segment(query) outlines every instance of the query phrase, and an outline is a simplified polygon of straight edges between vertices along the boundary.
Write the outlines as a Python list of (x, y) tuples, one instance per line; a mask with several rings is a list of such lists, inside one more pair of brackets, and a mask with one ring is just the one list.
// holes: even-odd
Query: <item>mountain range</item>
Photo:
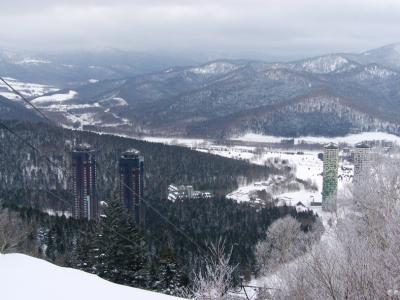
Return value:
[[(32, 102), (44, 109), (50, 116), (66, 126), (77, 128), (135, 134), (155, 134), (223, 138), (248, 132), (285, 136), (318, 135), (334, 136), (369, 130), (381, 130), (400, 135), (400, 43), (360, 53), (337, 53), (287, 62), (270, 62), (246, 60), (217, 60), (193, 66), (167, 68), (162, 70), (142, 70), (136, 73), (120, 71), (134, 65), (120, 62), (121, 68), (113, 74), (110, 68), (97, 73), (71, 72), (69, 76), (74, 76), (75, 81), (50, 80), (29, 78), (16, 68), (22, 67), (14, 62), (16, 72), (8, 74), (0, 63), (0, 73), (21, 81), (28, 81), (48, 85), (49, 90), (42, 95), (30, 95)], [(84, 65), (78, 63), (79, 69)]]

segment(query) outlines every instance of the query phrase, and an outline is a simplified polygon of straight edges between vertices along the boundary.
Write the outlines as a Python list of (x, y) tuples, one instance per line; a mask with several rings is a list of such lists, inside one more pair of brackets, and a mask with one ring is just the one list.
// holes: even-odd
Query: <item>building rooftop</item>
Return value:
[(354, 147), (359, 148), (371, 148), (371, 147), (368, 143), (364, 142), (361, 142), (355, 145), (357, 146)]
[(140, 151), (139, 151), (136, 149), (132, 148), (128, 150), (123, 153), (122, 156), (123, 158), (132, 159), (136, 158), (140, 156)]
[(338, 149), (338, 145), (332, 142), (327, 144), (323, 147), (326, 149)]
[(75, 146), (74, 151), (77, 152), (86, 152), (93, 151), (93, 150), (90, 145), (86, 143), (81, 143), (83, 144), (79, 144)]

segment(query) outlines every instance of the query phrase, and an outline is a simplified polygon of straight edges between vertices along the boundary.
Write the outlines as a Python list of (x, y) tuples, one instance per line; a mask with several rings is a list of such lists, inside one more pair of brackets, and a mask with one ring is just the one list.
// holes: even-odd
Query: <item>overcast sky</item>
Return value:
[(46, 49), (111, 47), (143, 51), (192, 51), (208, 53), (212, 55), (224, 54), (249, 56), (253, 55), (297, 56), (344, 51), (360, 51), (391, 43), (400, 42), (400, 0), (394, 0), (12, 0), (0, 0), (0, 46), (4, 47)]

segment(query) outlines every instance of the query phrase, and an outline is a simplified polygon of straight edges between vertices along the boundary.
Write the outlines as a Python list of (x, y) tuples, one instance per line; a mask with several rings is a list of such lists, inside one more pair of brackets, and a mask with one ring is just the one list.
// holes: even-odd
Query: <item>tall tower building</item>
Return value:
[(74, 209), (73, 214), (74, 218), (78, 219), (97, 220), (99, 216), (99, 207), (96, 195), (96, 176), (95, 153), (88, 144), (83, 144), (78, 146), (73, 150), (72, 155), (73, 192), (74, 194)]
[(356, 184), (360, 183), (367, 174), (372, 161), (372, 155), (371, 151), (372, 149), (367, 143), (363, 142), (362, 143), (358, 143), (355, 147), (354, 154), (354, 173), (353, 182)]
[(336, 203), (338, 183), (338, 154), (339, 150), (337, 145), (333, 143), (329, 143), (324, 147), (323, 166), (323, 180), (322, 203), (322, 209), (325, 211), (332, 211), (336, 210)]
[(122, 154), (119, 162), (120, 176), (120, 196), (129, 214), (132, 215), (136, 224), (144, 224), (144, 206), (142, 202), (142, 199), (144, 195), (144, 158), (137, 149), (130, 149)]

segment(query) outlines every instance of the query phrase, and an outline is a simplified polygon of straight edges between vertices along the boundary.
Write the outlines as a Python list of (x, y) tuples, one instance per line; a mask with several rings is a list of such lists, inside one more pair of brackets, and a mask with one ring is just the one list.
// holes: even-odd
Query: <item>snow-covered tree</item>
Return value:
[(101, 277), (116, 283), (137, 287), (141, 287), (145, 288), (149, 285), (148, 258), (148, 252), (142, 236), (138, 229), (133, 222), (133, 220), (127, 213), (120, 201), (110, 201), (105, 213), (105, 215), (96, 227), (94, 240), (89, 247), (92, 254), (89, 262), (92, 266), (85, 266), (85, 268), (92, 268), (94, 273)]
[(224, 243), (221, 241), (216, 244), (210, 245), (208, 248), (211, 256), (204, 258), (204, 263), (195, 275), (192, 291), (195, 299), (198, 300), (228, 300), (232, 299), (229, 293), (230, 290), (233, 286), (233, 273), (236, 267), (231, 265), (230, 264), (231, 251), (226, 251)]
[[(276, 270), (276, 268), (283, 264), (288, 262), (305, 253), (309, 247), (313, 244), (313, 242), (319, 238), (320, 231), (314, 230), (313, 232), (305, 233), (301, 228), (301, 223), (291, 216), (287, 216), (274, 222), (268, 229), (267, 231), (265, 240), (259, 242), (256, 247), (256, 258), (261, 274), (271, 273)], [(314, 227), (319, 228), (320, 224), (318, 222)]]
[(343, 217), (338, 220), (336, 229), (333, 234), (322, 241), (318, 247), (313, 247), (310, 252), (297, 260), (295, 264), (283, 269), (278, 276), (282, 279), (279, 292), (275, 298), (282, 299), (398, 299), (400, 288), (400, 229), (399, 225), (400, 215), (400, 160), (381, 156), (371, 168), (355, 186), (351, 197), (339, 203), (339, 207), (347, 208), (340, 213)]

